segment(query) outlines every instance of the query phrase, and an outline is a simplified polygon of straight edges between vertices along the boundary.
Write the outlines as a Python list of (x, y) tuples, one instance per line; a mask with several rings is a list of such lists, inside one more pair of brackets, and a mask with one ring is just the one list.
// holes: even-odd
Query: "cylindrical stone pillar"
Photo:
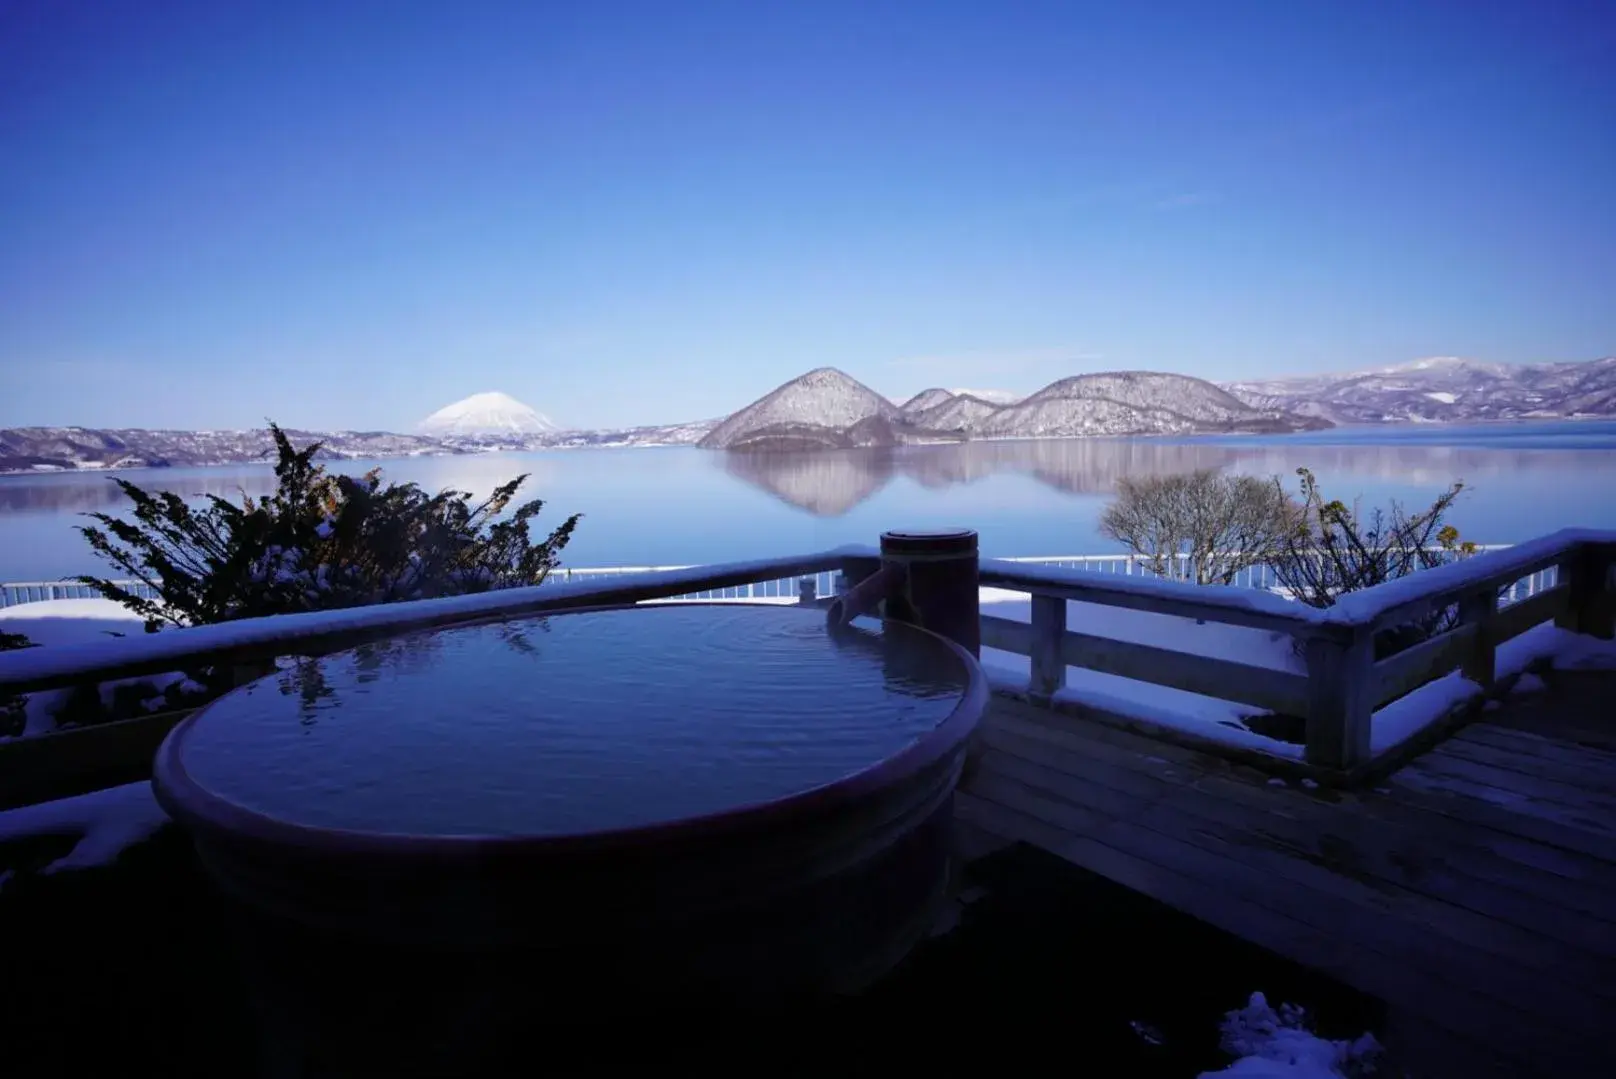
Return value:
[(893, 585), (886, 598), (886, 617), (910, 622), (957, 642), (974, 656), (980, 656), (980, 604), (978, 574), (978, 535), (967, 528), (926, 531), (898, 530), (883, 533), (880, 542), (883, 565), (903, 568), (904, 572), (892, 575)]

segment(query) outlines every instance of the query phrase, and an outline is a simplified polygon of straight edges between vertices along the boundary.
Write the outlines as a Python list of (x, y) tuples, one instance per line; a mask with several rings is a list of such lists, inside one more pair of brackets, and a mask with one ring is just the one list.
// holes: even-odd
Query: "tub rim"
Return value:
[[(291, 823), (242, 806), (203, 787), (185, 769), (182, 758), (185, 737), (220, 701), (204, 705), (174, 727), (160, 745), (153, 760), (152, 787), (160, 806), (188, 831), (216, 842), (275, 848), (312, 860), (395, 859), (419, 864), (479, 866), (508, 859), (606, 852), (649, 845), (695, 843), (759, 830), (801, 825), (856, 804), (923, 774), (964, 748), (982, 718), (990, 695), (987, 680), (976, 659), (958, 643), (922, 627), (900, 622), (909, 631), (938, 641), (966, 671), (966, 685), (949, 716), (903, 749), (847, 776), (770, 801), (741, 804), (710, 813), (624, 828), (556, 835), (382, 833)], [(616, 611), (699, 606), (716, 608), (747, 607), (819, 614), (820, 610), (775, 604), (695, 601), (686, 603), (618, 604), (571, 608), (511, 618), (484, 619), (421, 631), (426, 633), (530, 619)]]

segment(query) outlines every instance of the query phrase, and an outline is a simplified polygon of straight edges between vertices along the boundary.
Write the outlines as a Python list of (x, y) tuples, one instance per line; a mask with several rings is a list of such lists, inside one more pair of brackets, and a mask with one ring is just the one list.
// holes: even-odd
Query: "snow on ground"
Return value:
[[(0, 631), (22, 635), (40, 648), (55, 648), (115, 641), (122, 637), (144, 637), (143, 619), (117, 602), (103, 598), (36, 601), (0, 608)], [(54, 690), (28, 694), (22, 737), (28, 737), (50, 732), (56, 726), (55, 713), (68, 699), (69, 690)], [(110, 706), (118, 688), (128, 685), (148, 684), (159, 694), (170, 684), (184, 678), (184, 674), (174, 673), (103, 682), (98, 689), (103, 703)], [(154, 695), (151, 705), (155, 708), (162, 698)]]
[(106, 640), (111, 637), (143, 634), (142, 619), (117, 602), (102, 598), (62, 599), (24, 603), (0, 608), (0, 631), (22, 634), (39, 646), (71, 645)]
[[(1524, 673), (1528, 667), (1545, 660), (1553, 670), (1616, 669), (1616, 643), (1566, 631), (1546, 621), (1497, 647), (1494, 673), (1499, 679)], [(1459, 705), (1483, 695), (1483, 687), (1454, 671), (1386, 705), (1374, 714), (1371, 732), (1371, 752), (1378, 754), (1408, 739)], [(1512, 688), (1511, 694), (1537, 692), (1545, 686), (1535, 675), (1524, 675)]]
[(0, 812), (0, 844), (21, 839), (53, 835), (78, 835), (78, 842), (68, 854), (47, 866), (43, 874), (112, 864), (125, 849), (147, 839), (170, 820), (157, 804), (149, 782), (140, 782), (60, 800)]
[[(1258, 749), (1280, 756), (1300, 758), (1301, 747), (1253, 732), (1241, 725), (1244, 717), (1262, 714), (1265, 709), (1075, 667), (1067, 667), (1067, 686), (1056, 694), (1056, 699), (1152, 722), (1228, 744)], [(1305, 673), (1303, 661), (1295, 652), (1291, 635), (1087, 602), (1068, 601), (1067, 626), (1070, 630), (1297, 673)], [(1030, 676), (1030, 657), (984, 647), (981, 651), (981, 664), (992, 685), (1024, 691)], [(1029, 623), (1032, 601), (1025, 592), (986, 587), (981, 590), (982, 614)]]
[(1373, 1035), (1367, 1033), (1352, 1042), (1322, 1039), (1310, 1031), (1304, 1011), (1291, 1005), (1281, 1005), (1277, 1011), (1270, 1006), (1262, 993), (1253, 993), (1247, 1007), (1228, 1013), (1221, 1027), (1221, 1047), (1236, 1060), (1224, 1070), (1202, 1073), (1200, 1079), (1235, 1077), (1242, 1079), (1332, 1079), (1373, 1073), (1381, 1048)]
[[(1303, 747), (1247, 730), (1242, 719), (1263, 713), (1264, 709), (1068, 666), (1066, 687), (1055, 700), (1091, 707), (1236, 746), (1261, 750), (1278, 756), (1300, 759)], [(1068, 603), (1068, 629), (1303, 674), (1306, 665), (1294, 649), (1290, 635), (1076, 601)], [(1498, 678), (1520, 674), (1537, 661), (1548, 660), (1556, 670), (1616, 669), (1616, 643), (1571, 633), (1546, 622), (1499, 646), (1495, 668)], [(1456, 671), (1435, 680), (1374, 712), (1370, 748), (1375, 755), (1394, 747), (1484, 691)], [(983, 647), (980, 662), (992, 685), (1025, 691), (1030, 674), (1029, 657)], [(1024, 592), (984, 587), (981, 594), (982, 614), (1030, 622), (1030, 599)], [(1522, 694), (1543, 688), (1536, 676), (1524, 676), (1511, 691)]]

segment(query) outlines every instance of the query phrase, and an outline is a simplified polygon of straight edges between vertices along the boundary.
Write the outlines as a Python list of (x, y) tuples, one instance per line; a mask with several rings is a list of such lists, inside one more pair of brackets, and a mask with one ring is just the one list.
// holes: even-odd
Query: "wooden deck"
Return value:
[[(1415, 1076), (1616, 1074), (1616, 855), (1616, 753), (1556, 729), (1552, 738), (1530, 730), (1531, 709), (1566, 712), (1540, 697), (1487, 717), (1371, 789), (1344, 793), (1274, 780), (1228, 761), (997, 697), (984, 726), (982, 756), (957, 797), (962, 843), (969, 855), (1022, 839), (1324, 973), (1389, 1005), (1386, 1040), (1399, 1065)], [(1616, 698), (1616, 676), (1584, 684), (1568, 710), (1584, 712), (1583, 729)]]

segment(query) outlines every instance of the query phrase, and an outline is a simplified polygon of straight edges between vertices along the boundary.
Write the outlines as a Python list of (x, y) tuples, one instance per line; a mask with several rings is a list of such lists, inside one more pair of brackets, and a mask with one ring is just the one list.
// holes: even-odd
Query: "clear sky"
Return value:
[(834, 364), (890, 395), (934, 385), (1026, 391), (1079, 371), (1145, 367), (1224, 379), (1348, 369), (1445, 354), (1508, 362), (1590, 359), (1616, 351), (1616, 13), (1611, 3), (1213, 0), (1177, 3), (859, 2), (265, 3), (0, 0), (0, 425), (251, 426), (407, 429), (432, 410), (475, 391), (503, 389), (571, 427), (670, 422), (724, 414), (811, 367)]

